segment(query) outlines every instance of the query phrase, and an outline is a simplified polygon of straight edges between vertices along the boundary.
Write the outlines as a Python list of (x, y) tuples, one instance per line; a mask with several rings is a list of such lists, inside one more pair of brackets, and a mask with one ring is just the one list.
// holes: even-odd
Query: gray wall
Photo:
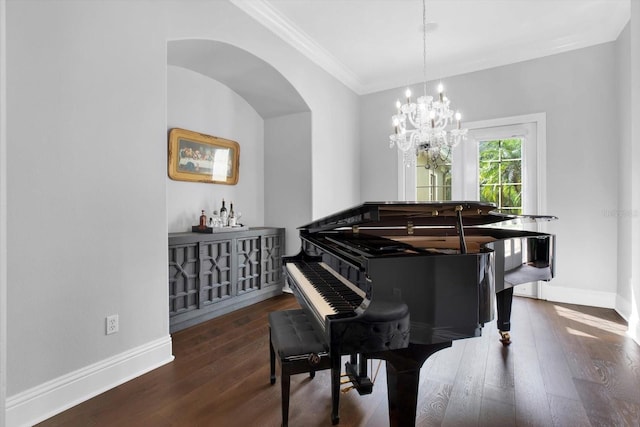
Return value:
[(264, 136), (265, 140), (265, 166), (264, 183), (265, 205), (265, 223), (271, 225), (286, 226), (286, 253), (293, 256), (300, 251), (300, 242), (297, 227), (308, 223), (312, 220), (311, 143), (311, 113), (298, 113), (266, 120)]
[[(138, 346), (168, 336), (167, 281), (166, 153), (159, 149), (159, 141), (166, 141), (166, 45), (162, 24), (165, 18), (146, 2), (119, 3), (95, 2), (8, 2), (7, 9), (8, 206), (7, 210), (8, 298), (7, 392), (9, 396)], [(120, 333), (105, 336), (105, 315), (119, 313)]]
[(630, 90), (631, 94), (630, 105), (631, 129), (631, 138), (625, 146), (625, 151), (631, 146), (631, 170), (622, 175), (622, 180), (627, 180), (631, 182), (630, 195), (625, 195), (631, 199), (631, 210), (630, 215), (632, 219), (631, 230), (621, 228), (620, 233), (630, 233), (632, 237), (629, 247), (625, 247), (621, 255), (628, 259), (631, 266), (631, 282), (620, 282), (619, 286), (632, 288), (629, 302), (630, 310), (630, 333), (640, 345), (640, 265), (638, 261), (640, 257), (640, 2), (632, 1), (631, 5), (630, 58)]
[(6, 40), (6, 0), (0, 0), (0, 427), (5, 427), (6, 387), (7, 377), (6, 373), (7, 321), (7, 269), (6, 232), (7, 228), (6, 213), (7, 179), (6, 170), (6, 151), (7, 147), (6, 134)]
[[(588, 290), (596, 302), (602, 292), (614, 302), (617, 282), (617, 219), (606, 213), (618, 208), (618, 157), (619, 131), (615, 42), (584, 49), (473, 73), (443, 79), (447, 92), (455, 107), (461, 109), (465, 122), (544, 112), (547, 118), (547, 213), (559, 216), (560, 220), (549, 225), (548, 231), (557, 234), (557, 277), (550, 285), (552, 290), (573, 288), (583, 295)], [(395, 153), (388, 148), (389, 123), (395, 100), (402, 94), (404, 87), (365, 96), (361, 98), (362, 152), (361, 183), (363, 200), (395, 199), (397, 191), (397, 166)], [(589, 260), (585, 260), (585, 245), (591, 242), (597, 243), (589, 246)], [(588, 268), (596, 262), (598, 268)], [(417, 94), (418, 85), (411, 89)], [(435, 88), (436, 82), (428, 85)]]

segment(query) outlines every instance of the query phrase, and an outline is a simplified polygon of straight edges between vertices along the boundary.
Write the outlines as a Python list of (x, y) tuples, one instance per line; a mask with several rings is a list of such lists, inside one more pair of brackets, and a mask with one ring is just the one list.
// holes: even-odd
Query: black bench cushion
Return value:
[(303, 309), (293, 310), (277, 311), (269, 313), (269, 325), (271, 329), (271, 340), (275, 349), (277, 349), (280, 359), (282, 360), (290, 357), (306, 355), (313, 353), (317, 354), (328, 352), (328, 347), (324, 340), (314, 329)]

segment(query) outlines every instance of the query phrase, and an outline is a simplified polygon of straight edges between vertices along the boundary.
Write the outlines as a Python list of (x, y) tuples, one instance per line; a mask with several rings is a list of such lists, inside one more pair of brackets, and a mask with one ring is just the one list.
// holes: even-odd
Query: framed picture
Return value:
[(237, 184), (239, 175), (239, 166), (240, 148), (237, 142), (188, 130), (177, 128), (172, 128), (169, 133), (168, 164), (168, 173), (170, 178), (174, 180), (233, 185)]

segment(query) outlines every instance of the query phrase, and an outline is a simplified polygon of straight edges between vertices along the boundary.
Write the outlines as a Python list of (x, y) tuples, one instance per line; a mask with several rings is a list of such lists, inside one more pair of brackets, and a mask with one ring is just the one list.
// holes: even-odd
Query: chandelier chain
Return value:
[(427, 68), (426, 61), (427, 53), (426, 34), (427, 30), (426, 11), (426, 0), (422, 0), (423, 8), (422, 20), (423, 26), (422, 25), (423, 31), (423, 84), (424, 94), (426, 97), (427, 75)]

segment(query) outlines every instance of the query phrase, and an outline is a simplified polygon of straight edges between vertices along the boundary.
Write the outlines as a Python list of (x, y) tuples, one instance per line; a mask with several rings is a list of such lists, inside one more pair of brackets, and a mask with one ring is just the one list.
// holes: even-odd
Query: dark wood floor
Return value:
[[(640, 426), (640, 347), (625, 335), (626, 323), (612, 310), (546, 302), (516, 297), (513, 309), (512, 346), (504, 347), (499, 343), (494, 321), (486, 326), (482, 337), (458, 341), (431, 357), (422, 368), (417, 426)], [(298, 307), (292, 296), (283, 295), (172, 335), (175, 361), (92, 399), (46, 421), (40, 426), (280, 426), (280, 383), (270, 386), (267, 315), (271, 311)], [(290, 426), (330, 426), (329, 371), (321, 371), (313, 381), (305, 375), (292, 376)], [(386, 382), (383, 364), (371, 395), (359, 396), (355, 391), (341, 396), (341, 426), (387, 426)]]

